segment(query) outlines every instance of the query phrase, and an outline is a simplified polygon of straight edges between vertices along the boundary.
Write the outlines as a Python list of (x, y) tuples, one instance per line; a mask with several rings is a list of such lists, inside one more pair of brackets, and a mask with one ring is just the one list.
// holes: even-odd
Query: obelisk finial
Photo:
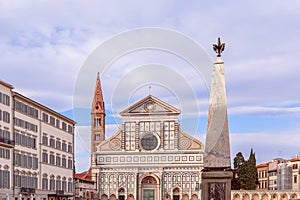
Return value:
[(225, 43), (221, 43), (220, 36), (218, 39), (218, 43), (217, 44), (213, 44), (213, 50), (216, 52), (217, 56), (217, 57), (221, 57), (221, 53), (224, 51), (225, 47)]

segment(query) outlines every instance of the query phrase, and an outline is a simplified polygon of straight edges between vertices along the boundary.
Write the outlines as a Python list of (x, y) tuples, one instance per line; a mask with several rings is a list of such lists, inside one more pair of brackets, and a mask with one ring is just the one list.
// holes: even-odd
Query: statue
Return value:
[(225, 47), (225, 43), (221, 43), (220, 38), (219, 36), (218, 41), (218, 43), (217, 44), (213, 44), (213, 50), (217, 53), (217, 57), (221, 57), (221, 53), (224, 51)]

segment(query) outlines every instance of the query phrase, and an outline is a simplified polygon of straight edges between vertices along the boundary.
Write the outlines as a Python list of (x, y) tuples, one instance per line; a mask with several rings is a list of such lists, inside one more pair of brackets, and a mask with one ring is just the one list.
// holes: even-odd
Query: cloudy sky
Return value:
[[(299, 45), (300, 25), (299, 0), (291, 0), (287, 2), (277, 0), (255, 1), (215, 1), (210, 3), (202, 1), (87, 1), (4, 1), (0, 2), (0, 56), (0, 79), (13, 85), (17, 91), (34, 100), (75, 119), (78, 123), (76, 134), (76, 172), (87, 170), (85, 163), (89, 160), (89, 141), (83, 138), (86, 134), (89, 138), (89, 107), (96, 78), (96, 70), (101, 71), (101, 78), (108, 115), (107, 135), (111, 135), (118, 128), (112, 124), (119, 123), (118, 113), (127, 106), (148, 94), (150, 85), (152, 94), (183, 110), (182, 115), (183, 128), (203, 141), (205, 137), (207, 109), (209, 92), (205, 79), (198, 73), (193, 73), (193, 68), (178, 55), (156, 49), (142, 49), (117, 57), (108, 66), (100, 66), (102, 62), (101, 58), (116, 52), (111, 49), (99, 56), (99, 66), (97, 61), (92, 71), (84, 72), (83, 67), (87, 59), (106, 42), (125, 32), (152, 27), (174, 31), (191, 39), (203, 49), (207, 57), (213, 61), (216, 58), (211, 46), (219, 36), (227, 45), (222, 57), (225, 67), (232, 158), (240, 150), (247, 158), (251, 147), (256, 152), (257, 162), (262, 163), (277, 157), (290, 158), (300, 153), (300, 94), (299, 90), (300, 82)], [(77, 116), (70, 115), (75, 108), (79, 111)], [(90, 78), (79, 79), (86, 73)], [(173, 40), (175, 46), (182, 43)], [(160, 69), (158, 73), (148, 69)], [(124, 45), (131, 44), (132, 40), (128, 40)], [(181, 82), (176, 88), (173, 83)]]

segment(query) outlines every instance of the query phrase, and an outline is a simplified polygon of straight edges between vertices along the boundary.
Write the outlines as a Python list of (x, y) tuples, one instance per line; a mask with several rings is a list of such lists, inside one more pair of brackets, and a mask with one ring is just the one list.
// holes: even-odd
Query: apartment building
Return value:
[(91, 167), (86, 173), (80, 174), (74, 174), (75, 193), (75, 200), (88, 200), (99, 199), (96, 188), (96, 182), (92, 180)]
[(0, 109), (0, 167), (0, 196), (8, 196), (15, 199), (19, 198), (28, 199), (30, 198), (43, 200), (48, 199), (54, 199), (57, 197), (64, 199), (73, 198), (74, 190), (73, 178), (74, 170), (74, 130), (75, 122), (45, 106), (30, 99), (14, 91), (12, 86), (6, 83), (0, 81), (0, 90), (1, 94)]
[(268, 163), (264, 163), (262, 164), (261, 164), (257, 166), (258, 178), (259, 186), (258, 184), (258, 189), (263, 190), (269, 189), (268, 188)]
[(300, 175), (300, 157), (297, 155), (296, 157), (288, 161), (288, 162), (292, 169), (292, 190), (300, 190), (300, 182), (299, 184), (300, 178), (299, 179)]
[(13, 87), (6, 83), (0, 81), (0, 196), (5, 197), (6, 193), (11, 192), (13, 175), (13, 156), (14, 142), (12, 138), (13, 127), (12, 124), (13, 119), (12, 108), (12, 91)]
[(282, 162), (282, 159), (273, 159), (270, 163), (269, 161), (268, 168), (268, 178), (269, 178), (268, 182), (269, 190), (277, 190), (277, 168), (279, 167), (277, 167), (280, 162)]

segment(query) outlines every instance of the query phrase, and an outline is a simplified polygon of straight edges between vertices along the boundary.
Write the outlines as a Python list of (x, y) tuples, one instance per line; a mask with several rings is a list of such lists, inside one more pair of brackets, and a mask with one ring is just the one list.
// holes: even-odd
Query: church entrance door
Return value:
[(143, 197), (143, 200), (155, 200), (155, 193), (154, 189), (144, 189), (143, 195), (144, 193)]
[(173, 195), (173, 200), (179, 200), (180, 198), (180, 196), (178, 195)]
[(141, 182), (141, 200), (158, 200), (159, 198), (159, 185), (157, 180), (152, 176), (147, 176), (143, 178)]
[(119, 196), (118, 200), (125, 200), (125, 196), (123, 195), (119, 195)]

